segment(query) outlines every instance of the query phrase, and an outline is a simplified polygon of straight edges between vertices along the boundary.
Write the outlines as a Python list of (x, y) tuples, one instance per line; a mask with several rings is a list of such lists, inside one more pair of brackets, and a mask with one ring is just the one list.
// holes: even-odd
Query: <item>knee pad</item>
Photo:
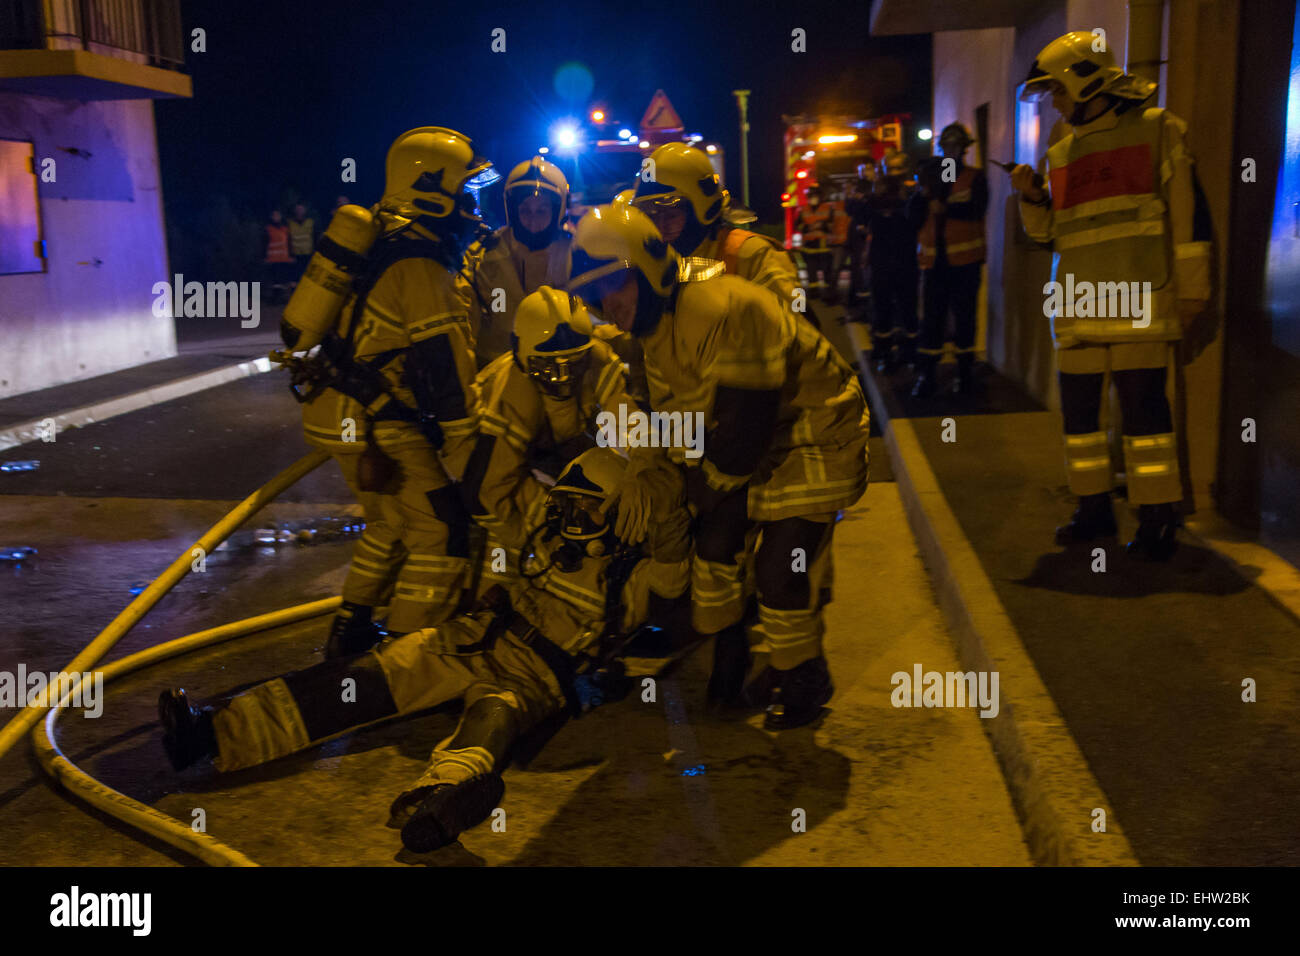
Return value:
[(696, 555), (702, 560), (727, 564), (735, 564), (736, 555), (744, 550), (747, 527), (747, 503), (745, 494), (734, 494), (726, 497), (715, 510), (702, 515), (697, 519), (694, 531)]

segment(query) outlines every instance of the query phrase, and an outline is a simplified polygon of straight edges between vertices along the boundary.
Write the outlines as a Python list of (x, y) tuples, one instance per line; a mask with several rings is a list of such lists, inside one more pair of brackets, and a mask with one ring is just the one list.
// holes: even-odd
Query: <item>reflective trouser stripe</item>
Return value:
[(742, 572), (739, 565), (705, 560), (697, 556), (692, 560), (692, 573), (691, 612), (693, 629), (702, 634), (713, 634), (739, 622), (743, 616), (745, 600)]
[(757, 629), (770, 649), (769, 663), (778, 669), (787, 670), (821, 654), (824, 629), (823, 615), (819, 609), (798, 609), (794, 610), (774, 609), (766, 606), (759, 601), (759, 620)]
[(491, 772), (496, 764), (496, 757), (485, 748), (479, 745), (451, 750), (439, 748), (433, 751), (430, 764), (426, 770), (408, 790), (412, 790), (444, 784), (457, 784), (468, 780), (475, 776)]
[(1069, 435), (1065, 436), (1068, 483), (1071, 493), (1078, 495), (1091, 495), (1110, 491), (1112, 486), (1112, 472), (1106, 432), (1099, 432)]
[(1178, 464), (1176, 438), (1174, 432), (1142, 436), (1123, 436), (1124, 451), (1130, 502), (1134, 504), (1160, 504), (1178, 501), (1183, 498)]
[(311, 741), (297, 705), (283, 679), (277, 678), (260, 685), (230, 701), (229, 705), (216, 711), (213, 723), (219, 751), (213, 765), (220, 771), (226, 772), (258, 765), (307, 747)]

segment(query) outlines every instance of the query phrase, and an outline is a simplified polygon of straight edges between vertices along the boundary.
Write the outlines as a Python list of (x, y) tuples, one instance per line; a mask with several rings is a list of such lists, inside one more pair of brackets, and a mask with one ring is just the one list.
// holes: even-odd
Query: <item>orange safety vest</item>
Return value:
[[(984, 261), (985, 254), (984, 220), (957, 220), (945, 217), (943, 234), (945, 242), (947, 261), (949, 265), (958, 266)], [(920, 269), (930, 269), (934, 267), (936, 259), (936, 217), (931, 213), (926, 219), (918, 236)], [(972, 167), (966, 166), (959, 173), (948, 197), (948, 202), (968, 202), (971, 197), (971, 188), (977, 171)]]
[(832, 212), (824, 202), (815, 209), (808, 205), (801, 211), (799, 220), (795, 227), (803, 234), (803, 249), (810, 251), (825, 251), (827, 247), (827, 241)]
[(265, 262), (270, 263), (281, 263), (294, 261), (289, 252), (289, 228), (284, 225), (267, 224), (266, 228), (267, 236), (267, 248)]
[(831, 244), (836, 245), (842, 245), (847, 243), (850, 220), (845, 210), (843, 201), (835, 200), (830, 203), (832, 214), (832, 225)]

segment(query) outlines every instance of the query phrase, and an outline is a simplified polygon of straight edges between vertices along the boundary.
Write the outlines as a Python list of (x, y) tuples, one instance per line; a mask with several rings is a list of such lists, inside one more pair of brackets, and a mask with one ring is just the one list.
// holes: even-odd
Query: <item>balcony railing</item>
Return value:
[(0, 49), (82, 49), (119, 56), (167, 69), (180, 70), (185, 62), (179, 0), (5, 0), (0, 5)]

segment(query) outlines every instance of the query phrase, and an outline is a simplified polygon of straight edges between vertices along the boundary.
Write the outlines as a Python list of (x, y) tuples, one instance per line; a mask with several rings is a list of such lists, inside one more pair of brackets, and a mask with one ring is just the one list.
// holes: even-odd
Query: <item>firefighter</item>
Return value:
[(864, 163), (857, 166), (857, 179), (849, 185), (845, 201), (845, 211), (849, 221), (849, 251), (850, 281), (848, 305), (854, 312), (853, 321), (860, 321), (861, 317), (857, 310), (866, 294), (868, 265), (866, 260), (869, 246), (868, 233), (869, 200), (873, 192), (876, 178), (876, 171), (873, 165)]
[(809, 290), (819, 290), (824, 301), (830, 296), (834, 287), (834, 278), (831, 274), (832, 253), (830, 246), (834, 212), (824, 201), (823, 189), (814, 183), (805, 190), (806, 203), (798, 212), (794, 228), (801, 237), (800, 247), (806, 266)]
[[(330, 451), (365, 512), (366, 528), (356, 545), (327, 647), (327, 657), (360, 652), (382, 637), (373, 609), (388, 603), (387, 629), (399, 634), (440, 623), (454, 614), (468, 580), (467, 518), (456, 485), (473, 443), (474, 415), (472, 332), (453, 285), (465, 246), (481, 224), (468, 184), (495, 175), (464, 135), (443, 127), (420, 127), (398, 137), (387, 154), (385, 194), (371, 213), (379, 236), (365, 260), (354, 265), (358, 282), (339, 315), (338, 326), (320, 346), (330, 368), (315, 391), (303, 397), (304, 432), (308, 443)], [(287, 347), (308, 346), (299, 327), (286, 320), (281, 326)], [(295, 297), (311, 292), (313, 271), (310, 267)], [(364, 217), (366, 210), (344, 205), (335, 219), (350, 211)], [(341, 254), (323, 240), (319, 253)], [(298, 314), (291, 299), (285, 317)]]
[(658, 147), (649, 157), (646, 175), (638, 178), (633, 202), (638, 209), (647, 214), (680, 257), (723, 262), (727, 273), (755, 282), (773, 290), (788, 304), (793, 304), (798, 282), (796, 267), (779, 242), (763, 235), (735, 227), (728, 220), (730, 198), (706, 153), (682, 143), (669, 143)]
[[(689, 580), (689, 522), (679, 481), (671, 506), (659, 512), (643, 547), (630, 546), (614, 533), (617, 507), (610, 507), (628, 465), (611, 449), (597, 448), (577, 457), (525, 517), (532, 532), (525, 568), (528, 576), (508, 595), (499, 589), (476, 610), (437, 626), (387, 640), (370, 652), (278, 677), (199, 709), (191, 706), (183, 689), (164, 691), (158, 700), (164, 747), (171, 766), (178, 770), (210, 755), (220, 773), (254, 766), (301, 750), (347, 730), (464, 698), (465, 709), (455, 732), (435, 748), (426, 771), (394, 800), (391, 813), (407, 849), (424, 853), (453, 842), (461, 832), (488, 818), (505, 792), (501, 772), (515, 739), (544, 721), (582, 713), (627, 691), (616, 654), (641, 624), (683, 596)], [(350, 679), (355, 694), (339, 693)]]
[[(512, 582), (519, 571), (512, 559), (522, 545), (527, 530), (524, 518), (537, 500), (545, 497), (546, 487), (534, 474), (535, 469), (553, 477), (575, 457), (595, 444), (597, 417), (603, 410), (618, 415), (620, 406), (637, 407), (627, 392), (624, 365), (606, 344), (594, 336), (590, 317), (583, 303), (566, 292), (544, 286), (524, 299), (515, 314), (511, 351), (498, 357), (477, 375), (476, 388), (479, 397), (478, 434), (461, 487), (468, 510), (488, 534), (479, 589)], [(638, 543), (649, 518), (649, 505), (644, 497), (630, 495), (621, 512), (624, 523), (619, 529), (632, 544)], [(644, 464), (638, 459), (636, 471)]]
[(978, 293), (985, 254), (984, 219), (988, 203), (988, 182), (983, 170), (965, 164), (964, 153), (974, 141), (964, 124), (952, 122), (941, 131), (939, 144), (942, 157), (927, 161), (918, 178), (920, 187), (908, 203), (909, 216), (919, 232), (919, 257), (922, 274), (923, 316), (919, 350), (920, 371), (912, 393), (919, 397), (932, 396), (937, 388), (937, 364), (943, 352), (949, 310), (953, 314), (958, 373), (954, 386), (955, 393), (969, 393), (973, 386)]
[[(1144, 106), (1155, 93), (1156, 83), (1123, 72), (1109, 50), (1096, 51), (1091, 33), (1073, 32), (1054, 40), (1039, 53), (1019, 94), (1027, 101), (1050, 96), (1072, 131), (1047, 150), (1050, 189), (1024, 164), (1011, 171), (1026, 232), (1032, 239), (1053, 244), (1053, 280), (1060, 283), (1129, 283), (1140, 306), (1122, 310), (1112, 295), (1086, 302), (1054, 303), (1052, 325), (1058, 366), (1069, 487), (1080, 498), (1072, 520), (1057, 531), (1058, 543), (1085, 541), (1117, 532), (1111, 501), (1112, 473), (1106, 432), (1101, 430), (1100, 411), (1108, 374), (1113, 378), (1120, 399), (1129, 501), (1138, 506), (1139, 528), (1128, 550), (1151, 559), (1167, 559), (1175, 549), (1181, 491), (1175, 431), (1165, 389), (1171, 344), (1182, 337), (1184, 327), (1204, 309), (1210, 296), (1208, 236), (1196, 235), (1194, 170), (1183, 120), (1163, 109)], [(1146, 282), (1151, 295), (1138, 295)]]
[(869, 235), (868, 261), (870, 266), (873, 313), (872, 322), (873, 355), (878, 372), (891, 373), (897, 366), (894, 348), (904, 364), (912, 365), (916, 362), (918, 269), (916, 228), (905, 212), (912, 188), (910, 163), (905, 153), (896, 151), (882, 159), (880, 174), (864, 204), (863, 218)]
[[(815, 719), (834, 691), (822, 651), (823, 606), (829, 598), (832, 530), (838, 511), (858, 501), (867, 483), (867, 408), (856, 376), (820, 333), (755, 284), (727, 274), (679, 282), (679, 259), (648, 218), (635, 209), (603, 206), (582, 217), (575, 233), (571, 287), (605, 318), (642, 340), (653, 408), (658, 412), (701, 416), (706, 428), (702, 449), (670, 448), (672, 457), (687, 468), (688, 499), (697, 516), (692, 581), (692, 624), (698, 633), (716, 635), (709, 698), (714, 705), (766, 704), (765, 727), (776, 730), (799, 726)], [(744, 569), (752, 567), (757, 600), (756, 643), (770, 646), (766, 668), (748, 658)]]
[(504, 201), (507, 224), (470, 247), (456, 285), (476, 336), (475, 349), (479, 369), (510, 350), (510, 336), (515, 312), (523, 298), (543, 285), (561, 289), (567, 280), (570, 235), (564, 228), (569, 188), (561, 169), (538, 155), (515, 166), (505, 180)]

